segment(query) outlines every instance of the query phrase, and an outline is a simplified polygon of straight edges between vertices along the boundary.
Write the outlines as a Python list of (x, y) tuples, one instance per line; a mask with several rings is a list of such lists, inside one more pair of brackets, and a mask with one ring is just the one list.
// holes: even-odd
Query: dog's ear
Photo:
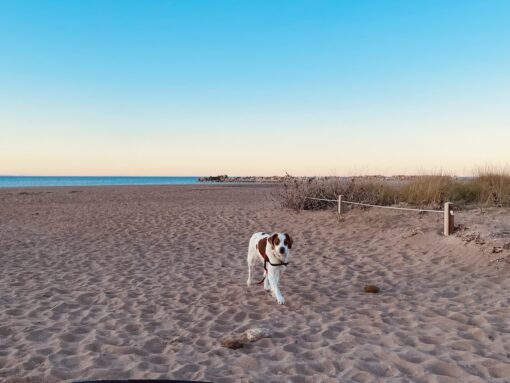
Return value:
[(292, 248), (293, 240), (287, 233), (284, 233), (284, 235), (285, 235), (288, 247), (290, 249)]
[(271, 245), (273, 249), (275, 246), (275, 241), (276, 241), (278, 237), (278, 233), (276, 233), (272, 234), (269, 238), (268, 236), (268, 241)]

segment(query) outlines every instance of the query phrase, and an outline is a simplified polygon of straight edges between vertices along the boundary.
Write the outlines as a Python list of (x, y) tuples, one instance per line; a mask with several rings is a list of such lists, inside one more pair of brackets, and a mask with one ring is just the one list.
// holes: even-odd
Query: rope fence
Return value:
[(344, 212), (342, 205), (343, 204), (357, 205), (362, 206), (380, 208), (396, 210), (413, 211), (421, 212), (440, 213), (444, 214), (444, 235), (447, 236), (453, 233), (454, 229), (454, 217), (453, 204), (449, 202), (445, 202), (443, 210), (420, 209), (412, 208), (407, 208), (388, 206), (376, 205), (356, 202), (348, 201), (344, 200), (342, 195), (339, 195), (338, 200), (320, 198), (306, 197), (307, 199), (321, 201), (331, 202), (338, 203), (338, 213), (341, 214)]

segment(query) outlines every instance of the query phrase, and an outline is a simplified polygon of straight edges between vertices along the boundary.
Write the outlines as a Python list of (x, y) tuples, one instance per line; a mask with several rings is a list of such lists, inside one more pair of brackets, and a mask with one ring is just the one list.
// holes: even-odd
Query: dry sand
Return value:
[[(510, 266), (504, 258), (510, 251), (503, 246), (510, 241), (510, 214), (505, 210), (459, 213), (456, 221), (466, 226), (458, 236), (441, 237), (442, 216), (383, 210), (352, 210), (338, 219), (333, 211), (295, 213), (274, 207), (271, 186), (206, 186), (0, 189), (0, 380), (14, 381), (13, 377), (27, 378), (31, 381), (56, 381), (82, 379), (144, 378), (192, 379), (219, 382), (380, 382), (457, 382), (510, 381)], [(281, 307), (259, 286), (246, 287), (246, 248), (250, 234), (258, 230), (286, 230), (295, 238), (294, 249), (281, 285), (287, 304)], [(269, 327), (274, 335), (234, 350), (221, 347), (221, 338), (253, 327)], [(365, 294), (364, 284), (374, 284), (381, 288), (380, 294)]]

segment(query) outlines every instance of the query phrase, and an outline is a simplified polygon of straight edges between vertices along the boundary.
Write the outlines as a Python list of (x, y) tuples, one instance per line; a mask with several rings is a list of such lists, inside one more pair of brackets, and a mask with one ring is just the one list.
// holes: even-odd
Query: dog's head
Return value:
[(275, 233), (271, 235), (268, 239), (268, 243), (271, 248), (271, 253), (276, 260), (280, 262), (289, 262), (289, 254), (292, 247), (293, 241), (289, 234), (282, 232), (284, 233)]

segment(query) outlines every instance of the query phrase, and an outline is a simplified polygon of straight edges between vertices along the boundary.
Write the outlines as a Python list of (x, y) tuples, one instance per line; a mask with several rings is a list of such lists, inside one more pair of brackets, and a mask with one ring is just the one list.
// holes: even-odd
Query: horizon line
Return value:
[[(36, 175), (0, 174), (0, 177), (67, 177), (72, 178), (70, 177), (106, 178), (125, 178), (129, 177), (134, 178), (190, 178), (213, 177), (221, 176), (225, 175), (230, 178), (241, 177), (256, 177), (260, 178), (283, 177), (287, 175), (229, 175), (225, 174), (203, 175)], [(295, 176), (289, 175), (290, 177), (301, 178), (310, 178), (315, 177), (326, 178), (338, 178), (361, 177), (399, 177), (403, 176), (407, 177), (420, 176), (435, 176), (440, 175), (456, 177), (472, 177), (476, 175), (468, 175), (450, 174), (446, 172), (442, 172), (439, 174), (432, 172), (429, 173), (403, 174), (405, 173), (388, 175), (380, 174), (366, 174), (344, 175), (303, 175)]]

